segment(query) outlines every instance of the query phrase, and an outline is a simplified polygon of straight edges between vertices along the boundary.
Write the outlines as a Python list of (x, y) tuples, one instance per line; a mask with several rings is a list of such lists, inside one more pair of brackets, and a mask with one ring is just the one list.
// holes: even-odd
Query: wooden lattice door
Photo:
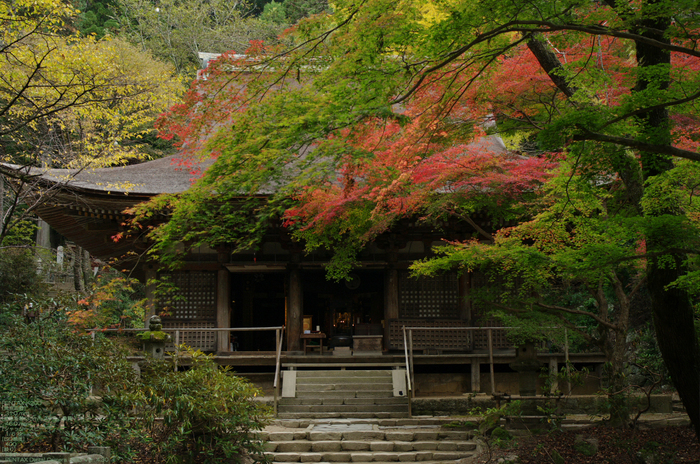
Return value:
[[(177, 328), (200, 329), (216, 327), (216, 308), (217, 276), (216, 272), (198, 271), (182, 271), (160, 276), (166, 278), (173, 284), (174, 288), (168, 298), (158, 304), (158, 309), (162, 316), (164, 328)], [(212, 331), (186, 331), (180, 333), (179, 341), (197, 349), (208, 351), (216, 350), (216, 334)]]
[(402, 318), (459, 319), (459, 293), (457, 276), (453, 274), (447, 274), (431, 277), (410, 278), (408, 272), (401, 272), (399, 278), (399, 311)]

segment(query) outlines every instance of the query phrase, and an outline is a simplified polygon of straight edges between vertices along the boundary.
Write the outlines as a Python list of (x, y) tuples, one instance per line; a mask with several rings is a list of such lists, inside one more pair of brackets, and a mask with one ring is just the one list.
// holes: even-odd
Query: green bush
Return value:
[[(154, 414), (150, 418), (151, 436), (156, 454), (163, 457), (166, 463), (185, 463), (198, 462), (211, 463), (240, 461), (248, 454), (258, 454), (262, 452), (262, 445), (252, 438), (252, 432), (262, 429), (270, 413), (268, 407), (254, 400), (259, 391), (245, 379), (233, 375), (227, 368), (218, 368), (212, 356), (183, 347), (177, 359), (178, 365), (191, 364), (190, 368), (183, 372), (175, 372), (172, 363), (151, 363), (144, 371), (146, 402)], [(162, 421), (152, 421), (156, 416), (162, 417)]]
[(513, 437), (512, 433), (507, 430), (506, 429), (501, 427), (497, 427), (491, 432), (491, 436), (493, 439), (502, 440), (509, 440), (513, 438)]
[(70, 322), (78, 326), (89, 328), (99, 327), (124, 328), (142, 328), (146, 312), (145, 288), (139, 281), (109, 267), (104, 267), (90, 287), (86, 296), (77, 302), (76, 309), (70, 312)]
[[(39, 315), (30, 322), (18, 315), (8, 315), (0, 325), (0, 438), (20, 438), (23, 450), (84, 451), (88, 445), (111, 446), (114, 462), (187, 463), (213, 463), (239, 461), (247, 455), (262, 452), (262, 445), (251, 438), (253, 432), (262, 428), (269, 415), (269, 408), (253, 399), (259, 392), (246, 380), (218, 367), (210, 356), (182, 347), (178, 359), (163, 361), (150, 360), (144, 363), (140, 378), (127, 358), (127, 354), (118, 344), (98, 332), (95, 339), (70, 324), (64, 307), (48, 302), (36, 305)], [(188, 370), (177, 372), (172, 363), (192, 365)]]
[(20, 438), (25, 447), (49, 448), (54, 451), (68, 450), (72, 451), (85, 450), (89, 444), (102, 444), (109, 446), (122, 440), (120, 431), (132, 429), (135, 421), (128, 413), (132, 402), (127, 400), (133, 392), (138, 390), (137, 378), (131, 365), (110, 340), (98, 338), (94, 343), (89, 335), (74, 332), (66, 323), (61, 311), (42, 313), (30, 324), (17, 317), (0, 330), (0, 402), (5, 410), (0, 416), (0, 433)]
[(42, 294), (44, 289), (43, 281), (40, 275), (37, 274), (36, 265), (32, 251), (32, 249), (24, 247), (0, 247), (0, 283), (0, 304), (7, 304), (13, 302), (19, 295), (30, 294)]

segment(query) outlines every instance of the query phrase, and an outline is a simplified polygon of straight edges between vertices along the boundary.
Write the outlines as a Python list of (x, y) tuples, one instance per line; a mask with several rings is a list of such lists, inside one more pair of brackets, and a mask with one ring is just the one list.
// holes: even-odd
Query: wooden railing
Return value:
[[(409, 396), (409, 412), (411, 398), (415, 397), (414, 386), (415, 386), (413, 353), (414, 349), (413, 344), (413, 331), (466, 331), (469, 332), (486, 331), (488, 354), (490, 368), (491, 394), (495, 396), (495, 383), (493, 333), (494, 330), (509, 330), (518, 329), (518, 327), (412, 327), (402, 326), (403, 334), (405, 359), (407, 370), (407, 388)], [(562, 328), (564, 331), (565, 344), (564, 342), (565, 363), (569, 365), (569, 351), (568, 328)], [(568, 390), (572, 390), (570, 384)], [(546, 327), (550, 329), (557, 327)]]

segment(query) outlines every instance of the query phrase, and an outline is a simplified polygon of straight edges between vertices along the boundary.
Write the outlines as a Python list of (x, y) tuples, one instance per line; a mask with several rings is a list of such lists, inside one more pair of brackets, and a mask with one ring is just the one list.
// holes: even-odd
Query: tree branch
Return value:
[(646, 107), (624, 114), (613, 119), (607, 122), (603, 125), (597, 129), (602, 129), (622, 120), (632, 117), (640, 115), (647, 112), (662, 109), (680, 104), (687, 103), (700, 98), (700, 91), (699, 91), (685, 98), (677, 100), (673, 100), (668, 102)]
[(565, 325), (570, 329), (581, 335), (584, 339), (590, 343), (598, 344), (601, 342), (571, 322), (571, 321), (567, 320), (564, 316), (560, 314), (556, 314), (556, 317)]
[(603, 319), (599, 316), (593, 313), (586, 311), (572, 309), (555, 305), (547, 305), (543, 303), (539, 302), (535, 302), (534, 304), (539, 307), (546, 310), (550, 311), (563, 312), (570, 314), (587, 316), (593, 319), (601, 325), (613, 330), (617, 330), (617, 326)]
[(489, 242), (494, 243), (495, 241), (493, 235), (487, 232), (472, 220), (468, 214), (464, 214), (463, 217), (477, 232), (486, 238)]
[(573, 140), (578, 141), (590, 140), (615, 144), (621, 146), (632, 148), (650, 153), (663, 154), (688, 159), (694, 161), (700, 161), (700, 153), (695, 152), (678, 148), (668, 145), (652, 144), (625, 137), (621, 137), (604, 134), (591, 131), (585, 128), (579, 127), (580, 132), (573, 136)]
[(527, 43), (528, 48), (533, 54), (540, 64), (543, 70), (547, 73), (554, 84), (568, 97), (572, 97), (576, 91), (576, 88), (570, 86), (563, 75), (559, 72), (563, 67), (556, 54), (545, 45), (544, 39), (541, 33), (530, 34), (530, 39)]
[(700, 50), (690, 48), (672, 44), (657, 40), (632, 32), (612, 29), (605, 26), (599, 25), (567, 24), (558, 24), (547, 21), (536, 21), (512, 21), (503, 25), (499, 29), (509, 32), (536, 33), (567, 31), (576, 31), (594, 35), (602, 35), (626, 39), (644, 43), (660, 49), (696, 57), (700, 57)]

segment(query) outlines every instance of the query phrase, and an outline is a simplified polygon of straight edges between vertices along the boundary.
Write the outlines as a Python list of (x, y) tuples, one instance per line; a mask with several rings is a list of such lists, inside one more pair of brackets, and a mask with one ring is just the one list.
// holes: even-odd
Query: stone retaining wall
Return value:
[(81, 453), (55, 452), (53, 453), (0, 453), (0, 464), (21, 463), (44, 464), (108, 464), (110, 456), (110, 447), (89, 447), (87, 451), (91, 454)]

